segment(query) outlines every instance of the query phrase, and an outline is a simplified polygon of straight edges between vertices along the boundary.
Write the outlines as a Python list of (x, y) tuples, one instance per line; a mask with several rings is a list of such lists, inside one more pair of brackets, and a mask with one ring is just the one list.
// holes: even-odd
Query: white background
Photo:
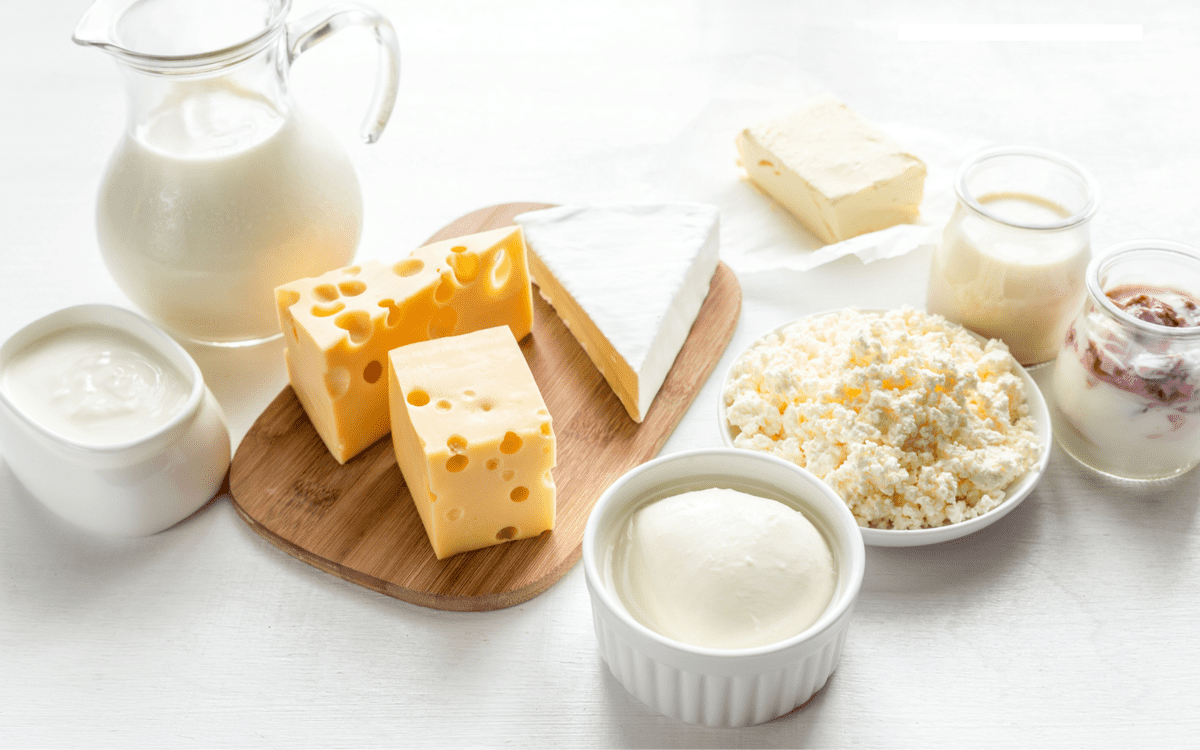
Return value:
[[(652, 714), (616, 684), (597, 655), (581, 566), (529, 603), (491, 613), (447, 613), (415, 607), (329, 576), (276, 550), (242, 523), (226, 498), (166, 533), (140, 540), (105, 540), (73, 531), (43, 509), (0, 462), (0, 746), (720, 746), (1110, 746), (1191, 744), (1200, 732), (1197, 623), (1200, 618), (1200, 472), (1146, 489), (1111, 483), (1083, 469), (1056, 448), (1042, 485), (997, 526), (958, 542), (922, 549), (868, 549), (867, 573), (840, 667), (808, 708), (770, 724), (735, 731), (686, 726)], [(944, 134), (949, 140), (1028, 144), (1063, 151), (1093, 170), (1103, 202), (1092, 229), (1095, 247), (1145, 235), (1198, 243), (1200, 6), (1192, 2), (775, 2), (756, 1), (380, 2), (401, 36), (402, 88), (393, 122), (376, 146), (355, 142), (375, 68), (368, 36), (350, 31), (309, 52), (293, 69), (294, 95), (344, 140), (362, 178), (367, 220), (359, 257), (399, 257), (458, 215), (499, 201), (617, 201), (646, 194), (647, 182), (718, 159), (734, 176), (732, 142), (687, 154), (677, 148), (719, 102), (829, 88), (872, 121)], [(129, 303), (110, 280), (96, 248), (92, 208), (99, 177), (124, 124), (124, 96), (113, 61), (69, 41), (86, 1), (0, 1), (0, 339), (51, 310), (83, 302)], [(734, 354), (762, 332), (807, 312), (852, 304), (873, 307), (923, 304), (928, 250), (867, 265), (848, 257), (814, 270), (739, 274), (746, 301), (735, 341), (664, 451), (717, 445), (716, 382)], [(229, 353), (195, 352), (238, 440), (285, 382), (279, 347)], [(900, 23), (1142, 23), (1141, 42), (897, 42)]]

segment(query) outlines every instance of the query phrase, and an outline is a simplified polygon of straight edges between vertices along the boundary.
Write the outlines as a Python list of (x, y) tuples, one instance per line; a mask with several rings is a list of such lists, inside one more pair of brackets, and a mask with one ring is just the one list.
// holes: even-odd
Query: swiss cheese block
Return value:
[(712, 205), (692, 203), (652, 205), (565, 206), (520, 214), (515, 220), (524, 230), (534, 282), (606, 379), (634, 421), (642, 422), (683, 344), (706, 297), (718, 260), (718, 209)]
[(551, 418), (519, 346), (508, 327), (495, 327), (467, 334), (412, 344), (392, 351), (389, 356), (389, 395), (393, 445), (398, 463), (438, 559), (507, 541), (535, 536), (555, 526), (555, 487), (551, 473), (557, 457)]
[(291, 385), (316, 429), (336, 460), (343, 463), (389, 432), (386, 371), (388, 351), (410, 343), (507, 324), (517, 340), (530, 333), (532, 322), (532, 297), (525, 247), (519, 227), (511, 227), (426, 245), (413, 252), (410, 257), (391, 265), (372, 260), (276, 288), (279, 321), (286, 340), (286, 363)]
[(798, 111), (744, 130), (736, 140), (748, 178), (783, 206), (816, 236), (829, 244), (902, 223), (910, 223), (918, 216), (926, 173), (925, 165), (877, 128), (862, 118), (828, 93), (813, 100)]

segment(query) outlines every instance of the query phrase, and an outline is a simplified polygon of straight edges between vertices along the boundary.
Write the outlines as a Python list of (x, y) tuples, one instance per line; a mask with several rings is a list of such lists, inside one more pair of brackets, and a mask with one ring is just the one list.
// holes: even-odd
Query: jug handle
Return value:
[(362, 139), (369, 144), (377, 141), (389, 120), (395, 103), (399, 78), (399, 47), (394, 29), (388, 19), (370, 8), (354, 3), (338, 3), (313, 13), (287, 25), (289, 65), (303, 53), (336, 32), (351, 26), (362, 26), (372, 31), (379, 48), (379, 72), (373, 99), (360, 131)]

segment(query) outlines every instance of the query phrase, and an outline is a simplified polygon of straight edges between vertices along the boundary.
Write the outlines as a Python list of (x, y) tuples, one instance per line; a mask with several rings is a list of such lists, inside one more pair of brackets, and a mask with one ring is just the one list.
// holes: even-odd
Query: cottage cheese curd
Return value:
[(915, 529), (941, 526), (974, 518), (1000, 505), (1012, 483), (1036, 463), (1040, 451), (1017, 363), (1000, 340), (982, 343), (962, 327), (935, 316), (907, 307), (884, 313), (847, 310), (802, 319), (753, 343), (733, 364), (723, 395), (735, 447), (769, 452), (804, 467), (826, 482), (845, 500), (860, 525), (883, 529)]

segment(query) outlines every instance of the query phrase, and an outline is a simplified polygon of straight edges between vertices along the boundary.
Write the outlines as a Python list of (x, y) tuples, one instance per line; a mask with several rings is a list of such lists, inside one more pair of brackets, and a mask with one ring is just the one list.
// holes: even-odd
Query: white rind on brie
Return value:
[(521, 226), (530, 252), (531, 273), (541, 295), (550, 303), (612, 387), (633, 419), (642, 422), (692, 327), (706, 296), (718, 261), (719, 213), (716, 207), (696, 202), (646, 205), (565, 206), (520, 214), (514, 221)]

